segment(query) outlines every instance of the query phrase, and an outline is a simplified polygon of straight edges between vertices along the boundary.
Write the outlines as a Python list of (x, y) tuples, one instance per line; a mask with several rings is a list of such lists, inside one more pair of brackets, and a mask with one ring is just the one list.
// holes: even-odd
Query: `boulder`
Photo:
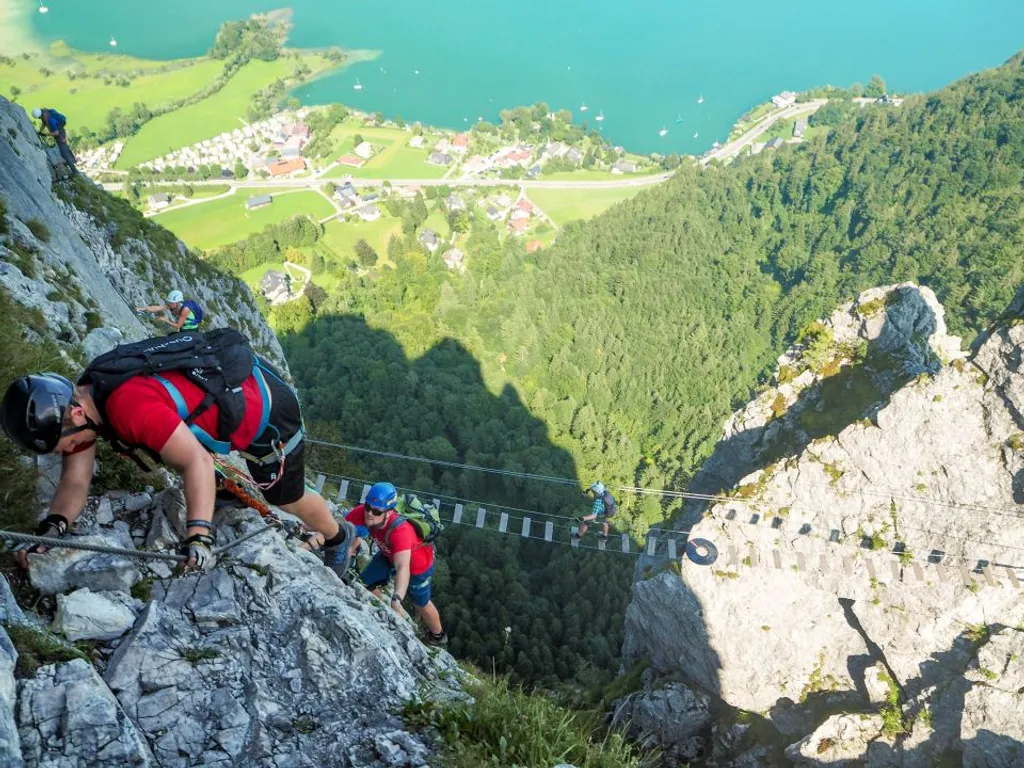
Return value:
[(82, 342), (82, 349), (84, 360), (90, 361), (114, 348), (123, 341), (123, 334), (116, 328), (100, 327), (90, 331)]
[(92, 592), (88, 589), (80, 589), (67, 595), (57, 595), (57, 612), (53, 624), (53, 631), (63, 634), (68, 641), (87, 640), (110, 640), (120, 637), (132, 627), (136, 617), (134, 611), (114, 595), (109, 596)]
[(660, 746), (666, 766), (684, 765), (699, 756), (705, 750), (712, 720), (709, 697), (676, 682), (660, 685), (646, 675), (644, 690), (630, 695), (617, 703), (613, 720), (615, 724), (625, 724), (629, 737), (642, 744)]
[[(57, 594), (76, 588), (88, 588), (94, 591), (110, 590), (127, 592), (142, 577), (131, 560), (123, 556), (103, 554), (80, 550), (55, 548), (43, 554), (29, 555), (29, 575), (32, 585), (43, 594)], [(125, 548), (127, 544), (121, 537), (105, 534), (95, 534), (71, 539), (86, 543)]]
[(870, 743), (881, 735), (882, 721), (880, 715), (856, 714), (838, 714), (830, 717), (809, 736), (786, 749), (786, 755), (796, 766), (843, 766), (862, 761)]
[(78, 766), (121, 768), (125, 766), (154, 766), (150, 751), (132, 722), (92, 666), (83, 660), (77, 659), (66, 663), (46, 666), (39, 669), (34, 677), (23, 682), (20, 687), (17, 709), (17, 719), (23, 756), (29, 765)]

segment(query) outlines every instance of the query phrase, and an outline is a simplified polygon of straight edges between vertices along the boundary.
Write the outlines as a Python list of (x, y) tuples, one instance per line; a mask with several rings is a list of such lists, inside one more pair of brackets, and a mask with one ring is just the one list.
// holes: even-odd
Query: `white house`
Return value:
[(372, 144), (366, 141), (364, 141), (354, 148), (354, 154), (364, 160), (369, 159), (373, 154), (373, 149)]

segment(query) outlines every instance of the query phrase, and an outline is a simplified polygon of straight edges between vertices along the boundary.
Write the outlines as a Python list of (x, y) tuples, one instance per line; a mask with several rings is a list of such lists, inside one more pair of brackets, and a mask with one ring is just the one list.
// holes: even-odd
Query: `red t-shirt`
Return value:
[(388, 516), (385, 525), (378, 528), (369, 528), (366, 523), (365, 512), (365, 505), (361, 504), (351, 510), (345, 518), (354, 525), (365, 528), (387, 558), (392, 561), (394, 553), (412, 550), (410, 574), (419, 575), (430, 569), (434, 561), (434, 548), (432, 544), (424, 544), (420, 539), (414, 527), (408, 521), (404, 521), (393, 528), (389, 535), (391, 547), (388, 546), (385, 535), (398, 512), (392, 511)]
[[(117, 388), (107, 399), (105, 419), (120, 440), (130, 445), (142, 445), (158, 453), (163, 449), (174, 430), (183, 422), (170, 395), (162, 384), (152, 376), (138, 376), (127, 381)], [(263, 403), (257, 380), (251, 375), (242, 385), (246, 403), (244, 419), (230, 438), (233, 449), (247, 449), (254, 439), (263, 413)], [(174, 385), (182, 395), (190, 412), (202, 401), (205, 392), (179, 372), (166, 372), (161, 375)], [(218, 433), (219, 408), (213, 404), (193, 422), (216, 439), (223, 439)]]

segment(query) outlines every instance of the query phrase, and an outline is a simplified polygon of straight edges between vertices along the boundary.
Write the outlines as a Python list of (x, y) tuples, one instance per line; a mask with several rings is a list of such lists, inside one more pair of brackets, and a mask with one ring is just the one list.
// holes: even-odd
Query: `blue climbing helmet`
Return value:
[(399, 496), (397, 489), (393, 484), (386, 482), (378, 482), (371, 487), (365, 499), (365, 504), (377, 510), (392, 510), (396, 508)]
[(601, 482), (597, 481), (590, 486), (590, 490), (597, 496), (603, 496), (606, 489), (605, 485)]

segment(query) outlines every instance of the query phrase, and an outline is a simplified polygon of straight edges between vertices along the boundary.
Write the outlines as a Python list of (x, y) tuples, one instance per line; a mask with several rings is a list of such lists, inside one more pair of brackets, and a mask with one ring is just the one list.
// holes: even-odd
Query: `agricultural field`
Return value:
[[(288, 78), (295, 69), (296, 63), (294, 59), (283, 57), (273, 62), (251, 61), (239, 70), (220, 91), (197, 103), (156, 118), (146, 123), (133, 137), (129, 138), (116, 165), (118, 169), (126, 169), (143, 162), (160, 157), (176, 149), (187, 146), (245, 125), (245, 118), (253, 95), (277, 80)], [(324, 70), (333, 65), (323, 56), (306, 53), (301, 60), (315, 72)]]
[(354, 248), (357, 241), (363, 238), (376, 251), (382, 262), (387, 262), (387, 248), (392, 235), (401, 235), (401, 220), (387, 215), (382, 209), (383, 217), (373, 222), (332, 220), (325, 225), (325, 232), (320, 242), (333, 252), (343, 264), (356, 259)]
[(306, 215), (319, 220), (335, 213), (333, 205), (317, 192), (304, 190), (276, 193), (272, 204), (253, 211), (246, 210), (246, 202), (250, 194), (273, 194), (271, 190), (254, 190), (248, 193), (238, 190), (236, 194), (199, 204), (171, 210), (154, 216), (153, 220), (170, 230), (188, 245), (206, 250), (239, 241), (273, 223), (277, 223), (298, 215)]
[(528, 198), (539, 207), (557, 224), (561, 226), (570, 221), (593, 218), (619, 202), (633, 197), (641, 191), (644, 187), (625, 187), (619, 188), (569, 189), (536, 188), (528, 190)]
[(117, 55), (74, 52), (62, 46), (54, 46), (49, 54), (30, 54), (28, 60), (21, 56), (13, 58), (14, 65), (0, 64), (0, 95), (11, 96), (29, 112), (36, 107), (54, 107), (67, 117), (69, 134), (86, 127), (97, 132), (106, 125), (109, 113), (117, 106), (128, 112), (137, 101), (153, 108), (174, 103), (202, 90), (213, 82), (223, 69), (223, 62), (203, 58), (164, 62), (153, 62)]
[[(412, 133), (398, 128), (363, 127), (360, 120), (348, 120), (335, 128), (331, 136), (335, 148), (326, 162), (332, 162), (342, 155), (349, 153), (354, 149), (356, 134), (374, 146), (376, 154), (360, 168), (339, 166), (326, 174), (324, 178), (343, 178), (350, 175), (354, 178), (381, 179), (438, 179), (444, 176), (447, 169), (426, 164), (431, 150), (408, 147), (408, 142), (412, 137)], [(432, 146), (437, 138), (426, 136), (426, 146)]]

